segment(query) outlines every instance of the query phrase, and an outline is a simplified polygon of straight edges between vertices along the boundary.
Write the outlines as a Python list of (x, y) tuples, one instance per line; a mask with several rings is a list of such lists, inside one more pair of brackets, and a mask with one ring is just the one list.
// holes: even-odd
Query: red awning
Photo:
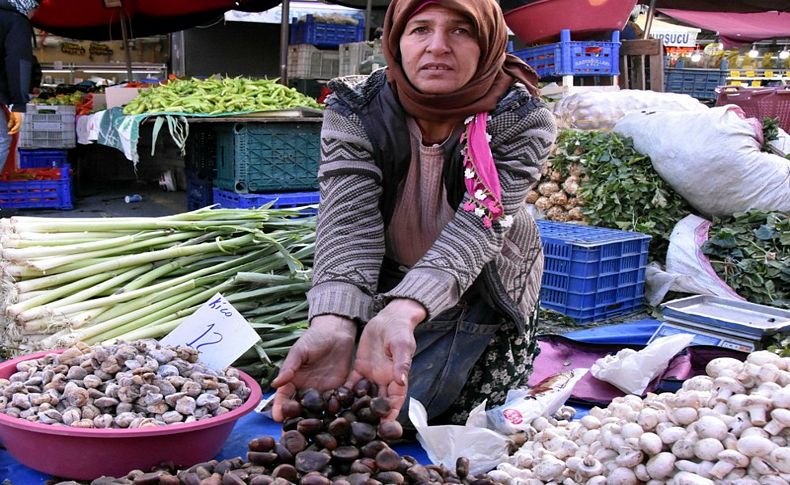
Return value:
[(756, 13), (730, 13), (668, 9), (659, 9), (660, 12), (673, 18), (683, 23), (708, 30), (717, 32), (725, 46), (732, 46), (780, 37), (790, 37), (790, 13), (777, 11)]

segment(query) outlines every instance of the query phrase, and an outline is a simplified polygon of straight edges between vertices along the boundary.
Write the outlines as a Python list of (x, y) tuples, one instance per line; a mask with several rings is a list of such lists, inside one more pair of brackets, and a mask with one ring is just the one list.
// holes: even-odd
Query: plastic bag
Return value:
[[(441, 464), (451, 469), (455, 469), (457, 459), (462, 456), (470, 459), (470, 472), (476, 475), (484, 473), (494, 468), (500, 463), (507, 459), (511, 440), (505, 436), (489, 429), (480, 427), (453, 425), (427, 426), (427, 413), (423, 405), (416, 399), (410, 397), (409, 406), (409, 417), (417, 432), (417, 439), (432, 462), (437, 464)], [(471, 414), (479, 413), (485, 406), (485, 401), (473, 410)]]
[(624, 116), (629, 112), (642, 110), (665, 111), (703, 111), (709, 109), (690, 95), (640, 90), (618, 90), (616, 91), (591, 91), (578, 93), (565, 97), (555, 105), (554, 112), (560, 126), (585, 130), (610, 130)]
[(585, 368), (578, 368), (550, 376), (531, 388), (518, 391), (510, 391), (505, 404), (486, 411), (489, 427), (506, 434), (511, 434), (527, 429), (533, 420), (542, 415), (549, 416), (555, 413), (571, 395), (574, 385), (590, 370)]
[(695, 336), (690, 334), (676, 334), (670, 336), (657, 339), (639, 352), (626, 347), (614, 355), (609, 355), (596, 361), (590, 369), (590, 373), (598, 379), (610, 383), (624, 392), (641, 396), (651, 381), (665, 371), (674, 356), (690, 344)]
[(649, 156), (656, 171), (673, 189), (699, 211), (707, 215), (726, 216), (752, 209), (772, 211), (790, 211), (790, 161), (773, 154), (761, 152), (762, 138), (761, 123), (755, 119), (747, 119), (739, 107), (731, 105), (692, 112), (631, 112), (616, 124), (614, 131), (632, 138), (638, 151)]

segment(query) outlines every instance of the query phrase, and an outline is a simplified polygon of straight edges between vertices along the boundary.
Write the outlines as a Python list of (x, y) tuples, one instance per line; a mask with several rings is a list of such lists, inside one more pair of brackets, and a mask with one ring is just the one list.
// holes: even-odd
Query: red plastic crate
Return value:
[(790, 86), (753, 88), (740, 86), (727, 86), (717, 89), (717, 106), (732, 104), (741, 107), (747, 116), (761, 119), (765, 117), (770, 117), (778, 119), (779, 126), (786, 132), (790, 132)]

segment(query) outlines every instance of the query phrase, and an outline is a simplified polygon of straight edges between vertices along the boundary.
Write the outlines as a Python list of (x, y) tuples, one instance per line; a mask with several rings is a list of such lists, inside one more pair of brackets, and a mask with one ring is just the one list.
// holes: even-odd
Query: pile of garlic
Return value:
[(750, 354), (744, 363), (732, 358), (718, 358), (709, 362), (703, 375), (686, 380), (676, 393), (648, 394), (644, 399), (633, 395), (617, 398), (605, 409), (596, 407), (579, 420), (572, 421), (541, 417), (532, 422), (525, 443), (510, 459), (488, 473), (491, 478), (507, 485), (558, 484), (610, 485), (615, 484), (735, 485), (790, 484), (790, 360), (767, 351), (758, 351)]

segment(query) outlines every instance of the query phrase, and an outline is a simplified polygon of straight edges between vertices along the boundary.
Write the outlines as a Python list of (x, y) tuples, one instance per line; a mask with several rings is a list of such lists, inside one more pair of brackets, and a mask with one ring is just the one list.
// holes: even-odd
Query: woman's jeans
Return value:
[(0, 171), (2, 171), (9, 154), (10, 148), (12, 141), (12, 136), (8, 132), (8, 118), (4, 109), (0, 109)]

